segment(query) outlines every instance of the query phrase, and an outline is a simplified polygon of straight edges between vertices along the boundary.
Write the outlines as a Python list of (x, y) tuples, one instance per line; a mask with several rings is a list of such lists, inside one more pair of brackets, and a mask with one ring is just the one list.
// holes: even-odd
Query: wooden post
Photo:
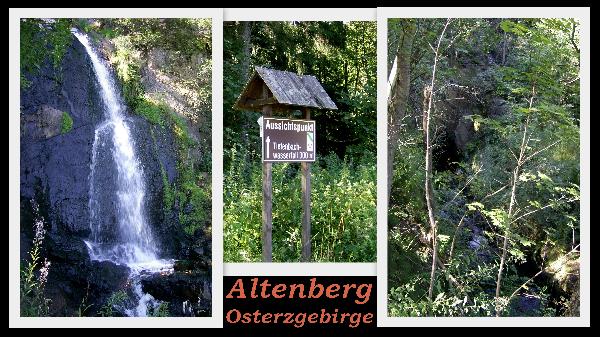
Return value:
[[(310, 262), (311, 258), (311, 208), (310, 201), (311, 185), (310, 162), (301, 162), (302, 174), (301, 182), (302, 192), (302, 203), (303, 207), (302, 226), (302, 262)], [(307, 108), (304, 109), (304, 119), (310, 120), (310, 110)]]
[[(263, 162), (262, 167), (263, 200), (262, 217), (263, 221), (262, 226), (262, 254), (263, 262), (272, 262), (272, 162)], [(272, 117), (272, 109), (271, 105), (265, 105), (262, 107), (263, 117)], [(263, 98), (267, 98), (268, 94), (268, 89), (266, 85), (263, 85)]]

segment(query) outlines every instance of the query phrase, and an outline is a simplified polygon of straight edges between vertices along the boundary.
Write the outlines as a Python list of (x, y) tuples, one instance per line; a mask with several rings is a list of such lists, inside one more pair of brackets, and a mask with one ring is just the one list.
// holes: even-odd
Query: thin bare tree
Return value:
[(423, 114), (423, 128), (425, 144), (425, 194), (428, 213), (428, 218), (430, 226), (430, 230), (432, 250), (432, 263), (429, 290), (428, 291), (428, 298), (431, 302), (433, 298), (433, 290), (435, 282), (436, 270), (438, 263), (438, 251), (437, 226), (434, 214), (432, 181), (432, 139), (430, 131), (430, 125), (435, 83), (438, 61), (440, 57), (440, 47), (446, 31), (452, 19), (448, 18), (446, 22), (437, 42), (435, 49), (432, 47), (434, 54), (434, 58), (431, 81), (430, 85), (424, 87)]
[[(524, 217), (552, 206), (553, 203), (516, 217), (515, 207), (518, 182), (524, 165), (537, 155), (559, 143), (559, 141), (556, 141), (547, 146), (535, 151), (528, 153), (530, 149), (529, 143), (531, 139), (531, 135), (529, 132), (529, 127), (531, 116), (531, 111), (536, 94), (535, 84), (532, 88), (532, 94), (528, 102), (529, 107), (526, 119), (524, 124), (522, 137), (518, 156), (513, 154), (516, 161), (511, 180), (511, 191), (503, 242), (501, 259), (497, 277), (495, 298), (496, 316), (500, 316), (506, 305), (501, 303), (501, 290), (503, 275), (503, 271), (506, 263), (512, 232), (513, 224), (520, 219)], [(574, 200), (565, 201), (570, 202)]]

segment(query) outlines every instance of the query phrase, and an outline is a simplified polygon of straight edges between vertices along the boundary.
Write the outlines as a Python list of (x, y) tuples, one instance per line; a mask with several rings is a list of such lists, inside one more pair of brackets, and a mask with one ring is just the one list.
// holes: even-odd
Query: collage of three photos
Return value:
[[(216, 21), (210, 18), (19, 18), (19, 34), (19, 297), (20, 317), (209, 317), (214, 315), (214, 269), (223, 267), (214, 253), (215, 229), (222, 230), (222, 263), (375, 263), (385, 255), (385, 273), (377, 272), (388, 287), (377, 291), (386, 298), (385, 316), (396, 317), (580, 317), (581, 210), (580, 205), (580, 69), (583, 58), (580, 37), (582, 22), (577, 17), (498, 18), (484, 17), (386, 17), (377, 21)], [(222, 95), (222, 149), (213, 145), (215, 95)], [(222, 53), (222, 91), (213, 89), (214, 57)], [(378, 99), (385, 96), (386, 126), (378, 125)], [(385, 25), (385, 56), (378, 56), (379, 25)], [(222, 50), (214, 50), (214, 25), (222, 25)], [(378, 158), (377, 137), (385, 137), (385, 160)], [(222, 190), (213, 187), (215, 169), (222, 169)], [(378, 66), (386, 70), (385, 87), (378, 86)], [(222, 165), (215, 166), (213, 151), (222, 151)], [(386, 224), (376, 221), (380, 207), (386, 211)], [(222, 192), (222, 204), (213, 203), (214, 192)], [(222, 208), (222, 219), (213, 217), (215, 207)], [(378, 241), (385, 240), (385, 252), (378, 248)], [(385, 228), (385, 237), (378, 236), (378, 228)], [(383, 161), (385, 176), (377, 174)]]

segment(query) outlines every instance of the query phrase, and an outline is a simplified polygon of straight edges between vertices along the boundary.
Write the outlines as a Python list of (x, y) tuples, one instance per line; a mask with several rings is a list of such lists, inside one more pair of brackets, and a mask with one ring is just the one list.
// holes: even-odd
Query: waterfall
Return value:
[[(172, 261), (157, 259), (158, 251), (144, 211), (144, 200), (146, 192), (142, 168), (137, 157), (129, 126), (124, 115), (125, 107), (108, 67), (93, 48), (87, 36), (73, 28), (72, 32), (84, 47), (93, 65), (93, 69), (99, 86), (104, 110), (104, 121), (96, 128), (92, 150), (92, 161), (90, 167), (90, 182), (89, 203), (91, 238), (86, 242), (92, 260), (108, 261), (129, 266), (132, 271), (130, 278), (132, 282), (133, 294), (139, 300), (135, 310), (127, 310), (128, 315), (145, 316), (147, 303), (157, 306), (151, 295), (142, 293), (140, 279), (145, 275), (158, 272), (163, 272), (172, 268)], [(107, 187), (97, 185), (96, 179), (98, 163), (102, 160), (111, 160), (115, 171), (114, 210), (116, 227), (107, 219), (107, 213), (98, 199), (100, 190)]]

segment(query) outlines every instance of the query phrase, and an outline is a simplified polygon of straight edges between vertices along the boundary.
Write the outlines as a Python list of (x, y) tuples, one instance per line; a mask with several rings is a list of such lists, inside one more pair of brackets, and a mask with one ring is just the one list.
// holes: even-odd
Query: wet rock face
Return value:
[[(47, 193), (51, 215), (48, 220), (53, 231), (63, 230), (84, 235), (88, 230), (89, 217), (88, 210), (88, 178), (91, 146), (94, 126), (102, 115), (99, 98), (95, 91), (95, 83), (92, 70), (84, 56), (85, 52), (80, 44), (74, 42), (67, 50), (60, 70), (55, 68), (47, 61), (38, 74), (29, 78), (30, 86), (21, 90), (21, 121), (23, 126), (21, 136), (21, 197), (34, 198), (36, 189), (40, 187)], [(73, 118), (73, 127), (71, 131), (61, 135), (62, 112), (66, 112)]]
[(51, 262), (50, 270), (46, 287), (46, 295), (51, 299), (50, 312), (52, 316), (70, 316), (77, 315), (77, 310), (82, 306), (92, 305), (93, 310), (99, 308), (113, 292), (126, 286), (130, 271), (128, 267), (120, 265), (107, 261), (90, 261), (85, 243), (76, 237), (50, 235), (45, 243), (48, 248), (46, 254)]
[(455, 130), (454, 128), (454, 141), (457, 148), (461, 151), (465, 151), (468, 143), (470, 142), (474, 135), (473, 134), (474, 130), (472, 121), (464, 118), (464, 116), (458, 120)]
[[(21, 90), (21, 196), (26, 199), (36, 198), (36, 189), (44, 191), (48, 198), (49, 216), (47, 220), (52, 231), (66, 233), (84, 238), (88, 237), (90, 230), (89, 198), (90, 186), (89, 178), (95, 129), (104, 119), (104, 111), (95, 75), (84, 47), (75, 38), (67, 50), (60, 68), (56, 69), (47, 61), (38, 74), (29, 77), (30, 85)], [(162, 205), (162, 184), (161, 165), (171, 183), (176, 179), (176, 153), (172, 135), (166, 129), (150, 125), (145, 119), (127, 113), (128, 122), (133, 134), (136, 150), (143, 169), (148, 190), (147, 204), (149, 223), (157, 233), (167, 234), (161, 227), (163, 222)], [(107, 165), (98, 167), (96, 181), (103, 187), (98, 189), (103, 209), (110, 210), (114, 201), (114, 168), (109, 165), (112, 161), (110, 157), (111, 143), (107, 142), (105, 151), (100, 156), (106, 157), (96, 161)], [(61, 135), (62, 113), (67, 112), (73, 119), (73, 129)], [(115, 215), (108, 210), (104, 217), (106, 226), (116, 223)]]
[(514, 299), (512, 304), (510, 308), (511, 310), (511, 316), (519, 316), (517, 317), (526, 316), (534, 316), (539, 315), (540, 311), (542, 307), (542, 301), (540, 297), (535, 295), (522, 294), (524, 295), (519, 295)]
[(211, 316), (211, 305), (212, 291), (210, 274), (199, 272), (191, 272), (187, 273), (181, 272), (176, 272), (169, 275), (154, 274), (147, 278), (142, 280), (142, 285), (143, 291), (151, 295), (157, 300), (169, 302), (169, 311), (172, 316)]
[(164, 193), (162, 170), (164, 170), (169, 184), (175, 182), (177, 175), (177, 164), (176, 159), (177, 149), (169, 130), (158, 126), (152, 125), (145, 119), (130, 115), (128, 121), (133, 142), (134, 142), (139, 163), (142, 170), (146, 187), (145, 204), (145, 215), (156, 242), (160, 245), (159, 250), (164, 257), (171, 257), (175, 255), (178, 249), (176, 234), (179, 230), (177, 225), (178, 219), (165, 218)]

